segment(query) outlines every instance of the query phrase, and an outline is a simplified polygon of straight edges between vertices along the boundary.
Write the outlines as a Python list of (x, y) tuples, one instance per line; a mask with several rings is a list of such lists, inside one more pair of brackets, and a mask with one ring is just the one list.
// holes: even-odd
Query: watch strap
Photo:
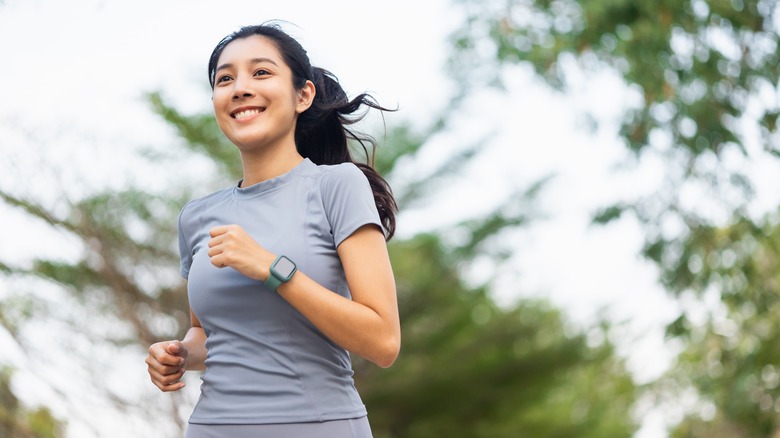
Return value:
[(264, 283), (265, 285), (269, 290), (276, 291), (278, 287), (282, 284), (282, 280), (276, 277), (273, 273), (273, 271), (272, 270), (268, 277)]

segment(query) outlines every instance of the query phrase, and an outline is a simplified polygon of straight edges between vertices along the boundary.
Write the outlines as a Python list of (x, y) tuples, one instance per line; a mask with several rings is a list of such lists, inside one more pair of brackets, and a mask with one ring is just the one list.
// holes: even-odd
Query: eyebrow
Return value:
[[(265, 57), (261, 57), (257, 58), (253, 58), (248, 62), (251, 64), (256, 64), (265, 62), (270, 63), (278, 67), (278, 64), (273, 60), (269, 58)], [(224, 64), (223, 64), (216, 68), (215, 72), (218, 71), (225, 69), (232, 68), (234, 64), (228, 63)]]

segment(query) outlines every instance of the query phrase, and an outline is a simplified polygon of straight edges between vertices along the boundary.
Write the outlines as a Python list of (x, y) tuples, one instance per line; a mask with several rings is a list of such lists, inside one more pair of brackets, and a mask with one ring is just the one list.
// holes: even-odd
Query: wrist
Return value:
[(264, 282), (265, 285), (269, 290), (276, 291), (279, 286), (289, 281), (297, 270), (297, 266), (291, 259), (284, 255), (280, 255), (272, 262), (269, 268), (269, 274)]

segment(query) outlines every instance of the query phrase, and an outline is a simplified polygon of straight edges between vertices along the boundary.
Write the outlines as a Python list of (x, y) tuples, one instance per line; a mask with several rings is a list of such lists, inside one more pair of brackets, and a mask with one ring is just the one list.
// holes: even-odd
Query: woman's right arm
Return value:
[(156, 343), (149, 347), (146, 361), (152, 382), (162, 391), (167, 392), (180, 390), (186, 384), (180, 380), (186, 370), (204, 370), (207, 350), (205, 346), (206, 336), (198, 318), (190, 310), (192, 326), (188, 331), (182, 341), (164, 341)]
[(186, 334), (182, 342), (188, 353), (187, 359), (185, 362), (185, 370), (205, 370), (205, 362), (207, 351), (205, 346), (206, 336), (200, 322), (193, 312), (190, 310), (191, 322), (192, 326)]

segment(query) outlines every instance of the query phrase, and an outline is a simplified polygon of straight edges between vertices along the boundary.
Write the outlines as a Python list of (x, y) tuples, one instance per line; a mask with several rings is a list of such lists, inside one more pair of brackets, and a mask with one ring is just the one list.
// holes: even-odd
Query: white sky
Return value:
[[(377, 2), (343, 1), (262, 2), (258, 1), (214, 1), (6, 0), (0, 7), (0, 151), (0, 183), (2, 188), (23, 187), (50, 198), (69, 187), (52, 190), (46, 173), (59, 169), (61, 180), (80, 188), (95, 184), (121, 185), (143, 173), (143, 169), (133, 168), (135, 145), (172, 145), (170, 130), (151, 113), (142, 97), (145, 92), (159, 90), (186, 111), (199, 112), (210, 109), (206, 75), (206, 60), (216, 42), (239, 26), (277, 18), (297, 24), (297, 34), (314, 62), (334, 72), (350, 93), (369, 91), (388, 107), (399, 103), (401, 111), (388, 117), (389, 123), (408, 119), (423, 125), (442, 108), (454, 86), (441, 73), (448, 50), (445, 37), (459, 16), (446, 0)], [(589, 215), (598, 207), (636, 193), (652, 191), (658, 185), (659, 164), (649, 163), (631, 175), (616, 176), (610, 169), (624, 157), (624, 148), (614, 139), (614, 122), (630, 96), (618, 80), (608, 75), (583, 80), (574, 99), (563, 99), (546, 90), (521, 67), (510, 75), (507, 93), (486, 93), (473, 100), (452, 133), (433, 142), (420, 160), (435, 160), (466, 139), (475, 139), (491, 131), (498, 134), (444, 195), (428, 208), (403, 215), (400, 234), (436, 227), (477, 212), (489, 212), (506, 194), (552, 172), (558, 175), (541, 197), (545, 219), (512, 239), (517, 251), (510, 264), (498, 271), (497, 298), (506, 303), (520, 296), (543, 296), (562, 307), (578, 322), (590, 321), (604, 306), (613, 320), (628, 321), (620, 346), (637, 378), (644, 381), (662, 372), (670, 356), (662, 341), (662, 326), (677, 314), (676, 307), (656, 284), (654, 268), (637, 256), (643, 239), (639, 227), (627, 219), (607, 228), (588, 228)], [(15, 234), (0, 236), (0, 258), (26, 256), (47, 251), (68, 253), (69, 249), (22, 240)], [(605, 124), (605, 129), (593, 136), (578, 128), (576, 113), (584, 109), (594, 110)], [(662, 437), (660, 413), (650, 415), (638, 437)], [(2, 224), (23, 228), (29, 225), (8, 209), (0, 209)], [(20, 128), (45, 141), (43, 148), (30, 147)], [(474, 274), (478, 279), (494, 272), (477, 265)], [(69, 436), (85, 437), (87, 431), (73, 427)], [(53, 163), (39, 168), (41, 158)], [(150, 384), (140, 391), (156, 391)]]

